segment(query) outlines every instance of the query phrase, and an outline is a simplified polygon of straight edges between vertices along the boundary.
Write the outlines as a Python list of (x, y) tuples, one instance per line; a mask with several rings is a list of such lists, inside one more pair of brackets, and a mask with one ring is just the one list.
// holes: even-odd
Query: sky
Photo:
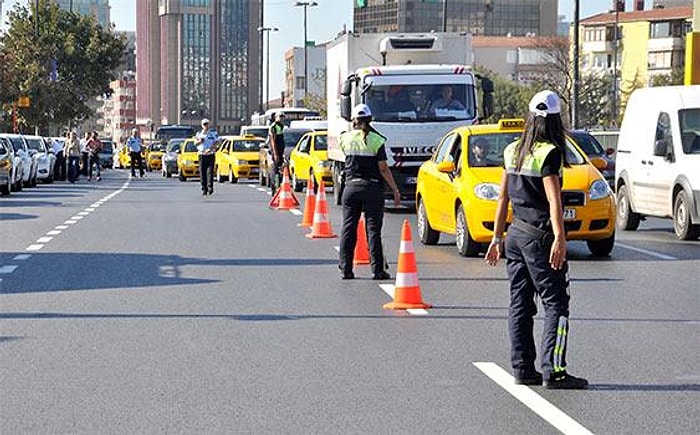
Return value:
[[(270, 33), (270, 95), (274, 98), (279, 96), (284, 87), (284, 52), (292, 46), (303, 46), (304, 35), (303, 28), (303, 8), (293, 6), (294, 0), (265, 0), (265, 27), (277, 27), (279, 31)], [(353, 0), (316, 0), (319, 6), (308, 8), (307, 19), (308, 40), (320, 43), (333, 39), (346, 25), (348, 29), (352, 29), (352, 10)], [(118, 30), (135, 30), (135, 4), (137, 0), (110, 0), (112, 20)], [(584, 18), (602, 12), (611, 8), (613, 0), (580, 0), (580, 17)], [(28, 3), (28, 0), (3, 0), (0, 29), (5, 29), (6, 13), (16, 3)], [(559, 14), (572, 19), (574, 0), (559, 0)], [(633, 8), (633, 0), (627, 0), (627, 11)], [(646, 8), (651, 7), (651, 0), (646, 0)]]

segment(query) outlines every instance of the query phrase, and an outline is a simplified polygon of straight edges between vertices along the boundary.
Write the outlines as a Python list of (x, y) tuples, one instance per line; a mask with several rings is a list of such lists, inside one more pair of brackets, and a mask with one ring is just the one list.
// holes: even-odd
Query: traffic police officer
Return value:
[(140, 131), (137, 127), (132, 129), (132, 134), (127, 140), (126, 145), (129, 150), (130, 158), (131, 176), (134, 177), (136, 176), (135, 169), (137, 166), (139, 169), (141, 179), (145, 176), (144, 169), (143, 160), (141, 152), (142, 152), (143, 142), (140, 136)]
[(344, 133), (340, 136), (339, 145), (346, 157), (344, 170), (345, 186), (342, 197), (343, 215), (343, 223), (340, 241), (339, 266), (342, 279), (354, 279), (353, 259), (357, 236), (357, 228), (361, 214), (364, 210), (368, 235), (373, 279), (378, 280), (390, 279), (390, 275), (383, 269), (385, 264), (381, 240), (381, 232), (383, 220), (384, 196), (384, 187), (382, 179), (387, 183), (393, 193), (395, 206), (400, 206), (400, 198), (398, 189), (386, 161), (385, 138), (370, 126), (372, 116), (370, 108), (364, 104), (358, 104), (352, 111), (353, 130)]
[[(512, 205), (513, 221), (505, 241), (505, 253), (510, 284), (509, 331), (511, 342), (511, 360), (516, 384), (535, 385), (544, 384), (547, 389), (584, 389), (588, 383), (585, 379), (572, 376), (566, 372), (566, 353), (569, 329), (568, 324), (569, 311), (568, 270), (561, 193), (563, 166), (567, 166), (565, 130), (560, 117), (561, 106), (559, 97), (551, 91), (543, 91), (536, 94), (529, 103), (529, 115), (522, 137), (508, 146), (504, 152), (505, 171), (502, 179), (496, 215), (493, 239), (487, 251), (486, 261), (494, 266), (502, 255), (503, 243), (502, 239), (509, 201)], [(541, 358), (542, 374), (535, 370), (536, 350), (533, 335), (533, 318), (537, 311), (534, 295), (540, 296), (545, 312)]]
[(281, 183), (281, 169), (284, 162), (284, 152), (285, 146), (284, 135), (283, 133), (285, 116), (283, 112), (279, 112), (275, 115), (275, 119), (269, 130), (269, 144), (273, 160), (272, 176), (271, 178), (270, 189), (274, 192)]
[(208, 119), (205, 118), (201, 120), (202, 130), (196, 134), (196, 138), (197, 148), (199, 156), (199, 164), (202, 193), (203, 196), (209, 195), (213, 195), (213, 183), (215, 160), (216, 144), (219, 140), (219, 136), (215, 130), (210, 128)]

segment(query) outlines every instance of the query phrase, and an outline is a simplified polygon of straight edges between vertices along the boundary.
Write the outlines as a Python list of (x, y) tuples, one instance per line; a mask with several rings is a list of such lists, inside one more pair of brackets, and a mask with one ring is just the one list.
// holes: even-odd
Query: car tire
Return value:
[(696, 225), (692, 223), (691, 209), (692, 203), (688, 195), (685, 190), (680, 190), (675, 196), (673, 210), (673, 224), (676, 237), (680, 240), (696, 240), (700, 235), (700, 225)]
[(457, 211), (456, 218), (456, 243), (457, 249), (460, 255), (466, 257), (477, 257), (480, 251), (481, 244), (473, 240), (470, 235), (467, 223), (466, 216), (463, 206), (460, 204)]
[(233, 171), (231, 167), (229, 167), (229, 173), (228, 177), (230, 184), (235, 184), (238, 182), (238, 178), (235, 176)]
[(303, 189), (303, 184), (299, 182), (296, 172), (297, 171), (292, 171), (291, 181), (294, 192), (301, 192)]
[(417, 227), (421, 243), (425, 245), (434, 245), (438, 243), (440, 235), (440, 232), (433, 229), (430, 225), (425, 208), (424, 201), (420, 197), (417, 210)]
[(596, 257), (605, 257), (609, 256), (614, 246), (615, 240), (615, 232), (609, 237), (604, 239), (594, 240), (586, 240), (587, 246), (591, 254)]
[(635, 231), (639, 226), (641, 218), (641, 215), (632, 211), (627, 186), (622, 184), (618, 189), (617, 194), (617, 227), (622, 230), (629, 231)]

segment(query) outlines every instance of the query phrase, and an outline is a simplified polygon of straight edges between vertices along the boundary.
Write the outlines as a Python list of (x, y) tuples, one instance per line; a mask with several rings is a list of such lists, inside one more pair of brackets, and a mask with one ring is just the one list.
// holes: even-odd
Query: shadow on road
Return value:
[(17, 213), (0, 213), (0, 221), (9, 220), (16, 220), (31, 219), (35, 219), (39, 217), (37, 215), (33, 215)]
[(654, 392), (690, 392), (688, 391), (700, 392), (700, 384), (662, 384), (658, 385), (650, 384), (591, 384), (588, 388), (589, 390), (600, 391), (631, 391)]

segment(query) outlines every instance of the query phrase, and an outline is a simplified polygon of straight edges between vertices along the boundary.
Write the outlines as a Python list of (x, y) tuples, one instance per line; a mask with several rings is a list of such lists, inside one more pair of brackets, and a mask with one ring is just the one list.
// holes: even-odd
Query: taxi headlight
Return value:
[(594, 181), (591, 185), (589, 191), (589, 195), (591, 200), (595, 200), (602, 199), (607, 197), (611, 194), (610, 189), (607, 182), (599, 179)]
[(195, 161), (191, 160), (183, 160), (183, 165), (187, 166), (192, 165), (196, 164), (195, 163)]
[(236, 165), (240, 166), (247, 165), (248, 163), (248, 161), (244, 160), (235, 160)]
[(483, 183), (475, 186), (474, 189), (474, 193), (478, 198), (486, 200), (497, 201), (500, 191), (500, 185), (493, 183)]
[(331, 165), (330, 161), (325, 160), (317, 162), (317, 166), (320, 168), (330, 168), (331, 166)]

